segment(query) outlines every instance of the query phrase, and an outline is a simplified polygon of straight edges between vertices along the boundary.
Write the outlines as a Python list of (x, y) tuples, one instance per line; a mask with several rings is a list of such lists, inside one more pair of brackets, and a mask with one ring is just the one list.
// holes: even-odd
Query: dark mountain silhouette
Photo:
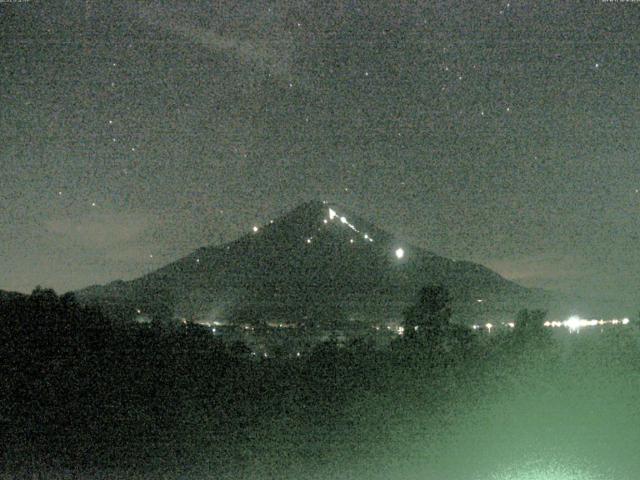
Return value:
[(452, 260), (406, 243), (365, 220), (349, 214), (345, 209), (323, 202), (308, 202), (250, 233), (224, 245), (204, 247), (158, 270), (132, 281), (118, 281), (102, 286), (95, 286), (76, 292), (80, 301), (100, 304), (104, 308), (126, 315), (136, 310), (158, 318), (179, 318), (246, 321), (267, 320), (306, 322), (320, 322), (344, 319), (399, 319), (405, 306), (413, 301), (420, 287), (433, 283), (443, 284), (449, 289), (454, 300), (454, 318), (462, 320), (501, 316), (510, 319), (521, 306), (537, 306), (548, 300), (545, 292), (525, 288), (476, 263)]

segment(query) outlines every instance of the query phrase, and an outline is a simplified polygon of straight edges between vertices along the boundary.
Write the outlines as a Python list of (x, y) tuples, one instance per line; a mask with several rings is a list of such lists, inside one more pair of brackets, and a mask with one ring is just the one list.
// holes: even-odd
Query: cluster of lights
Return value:
[[(347, 218), (344, 216), (340, 216), (339, 219), (341, 223), (346, 225), (355, 232), (361, 235), (361, 233), (355, 226), (348, 222)], [(324, 218), (323, 223), (327, 224), (328, 222), (333, 220), (339, 216), (336, 211), (330, 208), (329, 211), (329, 219)], [(365, 240), (370, 242), (374, 241), (369, 234), (365, 233), (362, 235)], [(354, 243), (354, 239), (350, 239), (350, 243)]]
[[(588, 327), (610, 325), (628, 325), (630, 321), (628, 318), (607, 320), (599, 319), (582, 319), (576, 316), (573, 316), (568, 319), (563, 321), (544, 321), (544, 327), (554, 328), (563, 327), (567, 328), (571, 331), (577, 331), (581, 328)], [(485, 329), (490, 332), (494, 325), (491, 323), (486, 323), (482, 325), (478, 324), (472, 325), (472, 329), (475, 330)], [(501, 325), (511, 328), (515, 328), (515, 322), (505, 322)]]
[[(373, 243), (374, 239), (367, 233), (363, 233), (347, 220), (346, 216), (339, 216), (335, 210), (328, 208), (329, 218), (324, 218), (322, 223), (326, 224), (338, 217), (340, 222), (345, 225), (355, 232), (361, 235), (364, 240)], [(397, 248), (394, 252), (397, 259), (402, 259), (406, 253), (403, 248)], [(313, 236), (305, 238), (305, 243), (311, 244), (313, 240)], [(259, 232), (259, 227), (255, 225), (251, 228), (254, 234)], [(354, 244), (355, 240), (352, 238), (349, 240), (350, 244)], [(271, 219), (270, 224), (275, 223)], [(195, 261), (199, 264), (199, 258)], [(323, 205), (328, 202), (323, 201)]]
[[(401, 336), (404, 335), (405, 330), (405, 326), (399, 325), (393, 324), (395, 325), (387, 325), (385, 329), (391, 332), (394, 332)], [(374, 325), (373, 328), (374, 330), (379, 331), (381, 330), (381, 326), (379, 325)], [(417, 331), (417, 327), (413, 327), (416, 329)]]
[(572, 331), (577, 331), (583, 328), (588, 327), (610, 325), (629, 325), (629, 318), (607, 320), (599, 319), (583, 319), (577, 316), (573, 316), (563, 322), (555, 321), (548, 321), (543, 324), (547, 327), (565, 327)]
[[(478, 330), (482, 328), (483, 328), (490, 332), (494, 327), (495, 326), (491, 323), (487, 323), (483, 325), (480, 325), (476, 324), (472, 326), (473, 331), (474, 330)], [(512, 327), (515, 325), (512, 323), (511, 323), (508, 325)]]

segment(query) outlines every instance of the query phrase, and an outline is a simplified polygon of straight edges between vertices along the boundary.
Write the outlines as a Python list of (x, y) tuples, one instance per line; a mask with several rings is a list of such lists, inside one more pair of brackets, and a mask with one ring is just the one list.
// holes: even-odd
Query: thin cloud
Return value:
[(152, 5), (141, 5), (138, 11), (139, 16), (149, 24), (155, 27), (161, 28), (173, 34), (189, 41), (203, 46), (213, 51), (224, 52), (233, 56), (243, 63), (259, 66), (279, 76), (286, 76), (289, 72), (289, 50), (287, 40), (283, 38), (282, 41), (277, 42), (272, 39), (266, 39), (252, 40), (226, 34), (221, 34), (212, 29), (199, 27), (190, 22), (178, 20), (173, 12), (157, 4)]

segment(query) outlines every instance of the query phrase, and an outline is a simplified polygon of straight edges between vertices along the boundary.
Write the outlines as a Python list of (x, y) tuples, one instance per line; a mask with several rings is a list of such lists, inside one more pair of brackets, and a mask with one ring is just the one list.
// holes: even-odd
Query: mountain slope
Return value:
[(419, 288), (429, 283), (442, 283), (450, 289), (455, 301), (454, 310), (462, 320), (487, 315), (510, 316), (519, 305), (528, 306), (539, 303), (544, 296), (541, 292), (527, 289), (505, 279), (483, 266), (469, 262), (451, 260), (402, 242), (366, 221), (346, 213), (342, 208), (321, 202), (309, 202), (300, 206), (274, 221), (226, 245), (204, 247), (154, 272), (129, 282), (120, 281), (76, 292), (82, 301), (102, 304), (112, 308), (143, 310), (151, 315), (240, 320), (275, 319), (294, 321), (330, 321), (337, 318), (398, 319), (405, 305), (413, 300)]

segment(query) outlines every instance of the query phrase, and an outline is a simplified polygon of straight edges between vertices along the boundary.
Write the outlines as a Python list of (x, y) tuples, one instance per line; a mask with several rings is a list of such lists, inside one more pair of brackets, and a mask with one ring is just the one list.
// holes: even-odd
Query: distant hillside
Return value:
[(107, 308), (128, 311), (139, 311), (159, 317), (184, 317), (196, 319), (250, 321), (259, 319), (316, 322), (350, 318), (364, 320), (400, 319), (403, 308), (414, 299), (420, 287), (430, 283), (441, 283), (449, 288), (455, 300), (455, 316), (462, 321), (485, 318), (509, 318), (521, 306), (540, 306), (550, 299), (545, 292), (525, 288), (502, 277), (484, 266), (470, 262), (452, 260), (403, 242), (365, 220), (353, 216), (340, 207), (321, 202), (308, 202), (228, 244), (204, 247), (152, 273), (128, 282), (117, 281), (104, 286), (92, 286), (76, 293), (81, 301), (101, 304)]

